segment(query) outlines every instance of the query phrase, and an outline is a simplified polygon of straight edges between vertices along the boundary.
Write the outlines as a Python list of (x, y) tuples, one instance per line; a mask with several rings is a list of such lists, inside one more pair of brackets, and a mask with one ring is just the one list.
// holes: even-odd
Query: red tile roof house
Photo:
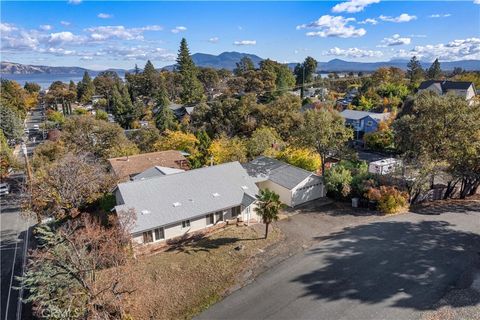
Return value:
[(158, 166), (176, 169), (189, 170), (189, 165), (187, 160), (180, 151), (172, 150), (167, 151), (164, 151), (140, 154), (136, 155), (114, 158), (108, 159), (112, 170), (120, 182), (132, 180), (135, 176), (150, 168)]

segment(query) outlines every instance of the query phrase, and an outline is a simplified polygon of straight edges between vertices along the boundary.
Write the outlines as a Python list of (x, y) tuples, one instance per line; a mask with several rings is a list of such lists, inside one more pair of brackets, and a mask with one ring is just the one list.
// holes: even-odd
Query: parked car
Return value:
[(34, 124), (33, 127), (33, 129), (38, 131), (39, 129), (39, 125), (38, 124)]
[(11, 188), (9, 183), (3, 182), (4, 183), (0, 183), (0, 195), (8, 195), (10, 192)]

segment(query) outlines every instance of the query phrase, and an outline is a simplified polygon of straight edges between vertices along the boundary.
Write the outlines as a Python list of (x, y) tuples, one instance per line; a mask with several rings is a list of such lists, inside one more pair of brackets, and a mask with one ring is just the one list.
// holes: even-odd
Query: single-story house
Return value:
[(437, 93), (439, 95), (443, 95), (449, 93), (453, 93), (463, 98), (468, 101), (475, 97), (476, 93), (475, 87), (473, 82), (463, 81), (456, 81), (434, 80), (428, 80), (421, 83), (418, 89), (419, 92), (425, 90), (430, 90)]
[(111, 169), (119, 181), (127, 181), (133, 179), (135, 176), (152, 167), (158, 166), (178, 169), (187, 170), (190, 168), (187, 160), (180, 151), (172, 150), (164, 151), (141, 154), (108, 159)]
[(246, 171), (237, 161), (223, 164), (147, 179), (128, 182), (119, 184), (115, 190), (116, 201), (117, 205), (115, 209), (121, 221), (124, 214), (133, 209), (137, 217), (132, 232), (133, 243), (143, 244), (182, 237), (191, 232), (199, 231), (230, 220), (240, 218), (244, 221), (260, 221), (254, 210), (258, 188)]
[(159, 177), (172, 174), (184, 172), (185, 170), (174, 168), (165, 167), (159, 166), (154, 166), (136, 175), (132, 178), (132, 181), (143, 180), (152, 178)]
[(390, 113), (376, 113), (364, 111), (352, 110), (346, 109), (339, 114), (345, 119), (345, 124), (353, 128), (354, 132), (354, 136), (357, 140), (362, 138), (365, 133), (374, 132), (378, 130), (378, 124), (382, 121), (386, 121), (390, 117)]
[(313, 173), (272, 158), (261, 156), (243, 165), (249, 174), (257, 184), (260, 189), (269, 189), (279, 194), (281, 202), (291, 207), (294, 207), (306, 202), (324, 197), (326, 193), (322, 177)]

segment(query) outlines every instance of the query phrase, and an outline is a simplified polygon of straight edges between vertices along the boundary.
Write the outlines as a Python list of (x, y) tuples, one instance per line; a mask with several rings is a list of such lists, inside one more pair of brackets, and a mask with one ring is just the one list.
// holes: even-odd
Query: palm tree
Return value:
[(261, 190), (257, 196), (258, 203), (254, 210), (258, 215), (262, 217), (263, 222), (266, 226), (265, 235), (265, 239), (267, 238), (269, 225), (272, 222), (278, 220), (278, 213), (280, 209), (284, 206), (279, 199), (279, 195), (272, 191), (268, 189)]

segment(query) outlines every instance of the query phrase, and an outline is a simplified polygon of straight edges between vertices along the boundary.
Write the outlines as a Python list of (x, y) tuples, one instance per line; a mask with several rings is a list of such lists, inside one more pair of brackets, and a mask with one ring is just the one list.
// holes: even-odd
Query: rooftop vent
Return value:
[(213, 195), (212, 193), (213, 197), (218, 197), (221, 195), (218, 193), (213, 193)]
[(177, 207), (181, 206), (181, 203), (179, 202), (174, 202), (173, 205), (173, 207)]
[(151, 211), (147, 210), (142, 210), (141, 213), (142, 215), (146, 215), (151, 213)]
[(244, 190), (247, 190), (249, 188), (245, 185), (244, 185), (240, 187)]

